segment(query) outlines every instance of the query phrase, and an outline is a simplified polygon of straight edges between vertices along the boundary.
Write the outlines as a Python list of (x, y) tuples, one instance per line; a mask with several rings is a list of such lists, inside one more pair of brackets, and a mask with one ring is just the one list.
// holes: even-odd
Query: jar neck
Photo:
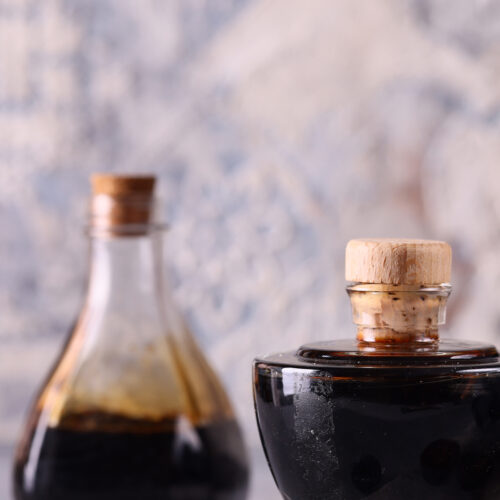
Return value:
[(395, 285), (354, 283), (346, 288), (350, 297), (353, 315), (353, 320), (357, 327), (357, 338), (361, 342), (400, 343), (425, 342), (436, 342), (439, 338), (439, 327), (445, 323), (446, 317), (446, 305), (451, 289), (451, 285), (445, 284), (427, 286), (421, 285)]

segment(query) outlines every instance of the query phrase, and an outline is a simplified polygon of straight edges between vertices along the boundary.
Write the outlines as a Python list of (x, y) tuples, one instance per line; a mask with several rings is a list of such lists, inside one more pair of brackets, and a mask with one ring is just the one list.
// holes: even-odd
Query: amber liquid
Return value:
[[(245, 455), (240, 431), (235, 421), (228, 420), (197, 427), (181, 421), (153, 425), (149, 422), (129, 422), (108, 415), (92, 420), (105, 423), (104, 430), (80, 430), (76, 427), (38, 429), (32, 434), (25, 453), (21, 452), (15, 464), (14, 482), (15, 500), (230, 500), (241, 500), (245, 498), (248, 479)], [(75, 420), (88, 425), (88, 417)]]
[(473, 367), (450, 366), (432, 367), (390, 366), (391, 360), (385, 359), (386, 367), (361, 367), (348, 363), (331, 368), (298, 362), (296, 357), (284, 355), (255, 362), (255, 399), (258, 424), (267, 458), (277, 484), (285, 499), (294, 500), (412, 500), (496, 500), (500, 499), (500, 379), (498, 363)]

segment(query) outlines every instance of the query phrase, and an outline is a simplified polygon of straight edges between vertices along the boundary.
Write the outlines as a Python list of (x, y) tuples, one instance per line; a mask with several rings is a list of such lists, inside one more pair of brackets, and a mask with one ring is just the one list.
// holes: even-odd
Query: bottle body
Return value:
[(377, 364), (344, 361), (335, 363), (305, 362), (292, 355), (280, 355), (256, 361), (254, 365), (254, 389), (258, 425), (268, 461), (279, 489), (285, 498), (292, 500), (352, 500), (364, 498), (399, 499), (495, 499), (500, 497), (500, 364), (495, 358), (462, 364), (450, 360), (439, 364), (421, 360), (409, 366), (396, 362), (390, 357), (379, 359)]
[[(221, 386), (186, 330), (183, 335), (191, 346), (176, 347), (175, 340), (164, 335), (164, 348), (145, 343), (149, 353), (134, 352), (125, 346), (122, 353), (117, 346), (109, 356), (102, 354), (107, 363), (98, 362), (100, 357), (84, 355), (86, 340), (79, 337), (89, 333), (77, 328), (55, 368), (37, 399), (29, 417), (18, 448), (14, 468), (14, 496), (16, 500), (158, 499), (187, 500), (245, 500), (248, 478), (248, 467), (242, 434)], [(135, 354), (143, 358), (142, 362), (135, 360)], [(201, 393), (205, 399), (198, 399)]]
[[(243, 437), (223, 388), (186, 329), (178, 339), (173, 332), (150, 335), (132, 328), (135, 339), (130, 346), (125, 335), (108, 344), (96, 341), (96, 345), (91, 349), (93, 331), (84, 319), (77, 325), (64, 352), (36, 401), (29, 417), (17, 451), (14, 469), (15, 500), (161, 499), (184, 500), (245, 500), (248, 480), (248, 467)], [(99, 332), (97, 338), (106, 336)]]

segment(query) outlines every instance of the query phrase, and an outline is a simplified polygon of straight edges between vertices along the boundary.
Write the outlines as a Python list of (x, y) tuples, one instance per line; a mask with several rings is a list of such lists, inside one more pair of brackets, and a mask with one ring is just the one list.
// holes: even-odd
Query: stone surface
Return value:
[(445, 239), (454, 246), (454, 293), (449, 312), (449, 335), (495, 341), (500, 333), (500, 315), (496, 299), (500, 284), (500, 172), (497, 164), (500, 152), (500, 11), (496, 2), (460, 0), (318, 0), (309, 3), (296, 0), (172, 0), (168, 2), (121, 0), (45, 0), (0, 0), (0, 407), (0, 497), (7, 498), (7, 455), (19, 427), (21, 414), (56, 353), (80, 304), (85, 273), (85, 246), (81, 230), (85, 215), (89, 173), (97, 170), (155, 172), (160, 176), (166, 212), (171, 224), (166, 257), (177, 301), (191, 322), (205, 351), (228, 386), (255, 457), (254, 498), (278, 498), (261, 454), (252, 409), (249, 367), (254, 354), (291, 348), (303, 342), (353, 334), (343, 280), (343, 254), (346, 241), (354, 237), (401, 236)]

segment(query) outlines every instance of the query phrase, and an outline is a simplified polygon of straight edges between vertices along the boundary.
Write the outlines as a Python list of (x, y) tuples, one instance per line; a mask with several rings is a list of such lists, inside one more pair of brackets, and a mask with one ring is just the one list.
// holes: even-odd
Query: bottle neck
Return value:
[(154, 322), (161, 321), (162, 305), (165, 301), (165, 294), (162, 264), (162, 233), (156, 229), (140, 234), (128, 236), (91, 235), (90, 246), (90, 268), (89, 283), (86, 302), (89, 309), (105, 311), (109, 313), (119, 313), (122, 318), (141, 320), (148, 318)]
[(357, 283), (346, 287), (351, 300), (353, 320), (357, 327), (357, 337), (359, 342), (401, 343), (424, 342), (436, 342), (439, 338), (439, 327), (445, 323), (446, 317), (446, 303), (451, 290), (450, 285), (446, 284), (428, 286), (410, 285), (394, 285)]

